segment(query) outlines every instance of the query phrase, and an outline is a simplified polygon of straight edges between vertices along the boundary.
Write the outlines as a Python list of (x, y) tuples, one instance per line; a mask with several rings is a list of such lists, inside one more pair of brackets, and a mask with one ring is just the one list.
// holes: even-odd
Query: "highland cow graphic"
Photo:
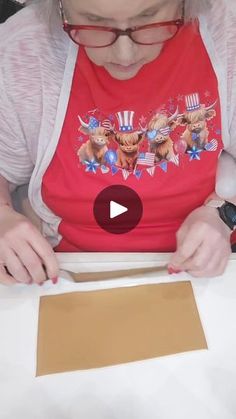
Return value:
[(86, 143), (82, 144), (82, 145), (78, 151), (78, 155), (81, 163), (83, 163), (86, 161), (92, 161), (94, 160), (100, 164), (104, 164), (104, 156), (108, 149), (108, 145), (111, 138), (113, 134), (113, 128), (111, 125), (110, 121), (106, 119), (100, 123), (96, 117), (90, 117), (88, 124), (82, 120), (80, 116), (78, 116), (81, 125), (79, 129), (82, 133), (89, 135), (89, 138)]
[(186, 142), (188, 148), (196, 147), (203, 149), (208, 142), (209, 131), (207, 126), (207, 122), (216, 116), (216, 111), (213, 109), (216, 104), (216, 100), (214, 103), (207, 107), (203, 104), (200, 104), (199, 93), (188, 95), (185, 98), (186, 108), (186, 112), (178, 116), (178, 124), (182, 126), (186, 126), (186, 128), (182, 135), (182, 139)]
[(118, 166), (129, 171), (133, 171), (135, 167), (139, 153), (139, 146), (146, 134), (142, 131), (133, 131), (133, 125), (134, 111), (123, 111), (116, 114), (119, 124), (119, 131), (115, 133), (114, 138), (118, 145), (117, 154), (117, 166)]
[(175, 156), (173, 146), (173, 142), (170, 136), (171, 131), (177, 126), (178, 108), (175, 113), (169, 117), (166, 115), (161, 113), (155, 114), (148, 124), (147, 130), (146, 134), (149, 141), (149, 149), (150, 153), (155, 153), (155, 163), (156, 163), (164, 159), (167, 160), (172, 160)]

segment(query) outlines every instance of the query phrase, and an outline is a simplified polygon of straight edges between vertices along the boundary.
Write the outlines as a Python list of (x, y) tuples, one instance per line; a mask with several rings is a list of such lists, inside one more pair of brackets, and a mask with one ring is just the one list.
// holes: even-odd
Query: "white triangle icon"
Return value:
[(128, 211), (128, 208), (121, 205), (114, 201), (110, 201), (110, 217), (111, 219), (116, 217)]

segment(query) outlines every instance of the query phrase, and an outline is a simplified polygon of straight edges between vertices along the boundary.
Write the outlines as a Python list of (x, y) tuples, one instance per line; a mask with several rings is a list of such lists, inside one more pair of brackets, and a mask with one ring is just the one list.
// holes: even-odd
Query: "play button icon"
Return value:
[(94, 216), (99, 226), (106, 231), (113, 234), (123, 234), (129, 232), (137, 226), (142, 216), (143, 208), (141, 200), (137, 193), (130, 188), (122, 185), (113, 185), (102, 190), (96, 197), (93, 208)]
[(121, 205), (114, 201), (111, 201), (110, 204), (110, 217), (111, 219), (116, 217), (128, 211), (128, 208)]

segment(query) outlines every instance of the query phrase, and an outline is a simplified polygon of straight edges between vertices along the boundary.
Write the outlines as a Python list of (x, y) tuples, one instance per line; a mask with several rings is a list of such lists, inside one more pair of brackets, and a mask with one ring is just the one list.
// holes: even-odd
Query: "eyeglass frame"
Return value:
[[(130, 27), (124, 30), (116, 28), (104, 26), (88, 25), (79, 25), (69, 24), (66, 18), (62, 2), (62, 0), (58, 0), (59, 4), (60, 13), (62, 20), (64, 30), (75, 44), (88, 48), (104, 48), (113, 45), (117, 40), (121, 36), (127, 36), (135, 43), (139, 45), (156, 45), (161, 43), (166, 42), (172, 39), (176, 36), (180, 28), (184, 25), (185, 21), (185, 0), (183, 0), (182, 5), (182, 13), (181, 18), (175, 20), (160, 22), (139, 26)], [(114, 40), (108, 44), (100, 46), (88, 46), (84, 44), (76, 42), (71, 35), (71, 30), (81, 30), (79, 29), (103, 31), (110, 32), (116, 34)], [(149, 43), (142, 43), (137, 41), (132, 38), (132, 34), (133, 32), (154, 27), (171, 26), (177, 26), (177, 32), (170, 38), (165, 41), (161, 41)]]

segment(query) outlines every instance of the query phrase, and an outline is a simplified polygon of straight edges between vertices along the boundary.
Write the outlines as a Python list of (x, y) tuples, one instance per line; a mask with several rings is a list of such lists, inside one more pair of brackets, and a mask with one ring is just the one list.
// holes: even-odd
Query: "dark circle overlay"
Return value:
[[(143, 212), (143, 207), (142, 202), (138, 194), (132, 189), (128, 187), (121, 185), (114, 185), (106, 188), (101, 191), (97, 196), (95, 200), (93, 210), (95, 219), (97, 223), (101, 228), (107, 232), (114, 234), (123, 234), (128, 232), (132, 230), (137, 226), (141, 219)], [(110, 202), (113, 201), (122, 206), (127, 207), (127, 211), (113, 218), (110, 218)]]

